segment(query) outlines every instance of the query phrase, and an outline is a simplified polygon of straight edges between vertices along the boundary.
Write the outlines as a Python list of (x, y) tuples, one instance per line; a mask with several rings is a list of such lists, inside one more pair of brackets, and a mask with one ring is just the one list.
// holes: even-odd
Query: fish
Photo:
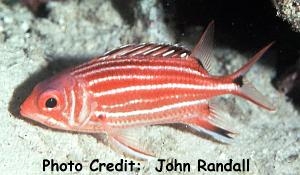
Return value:
[(264, 47), (259, 51), (243, 66), (232, 74), (220, 76), (216, 76), (211, 73), (213, 66), (213, 45), (214, 23), (212, 20), (201, 36), (199, 41), (191, 51), (182, 47), (174, 45), (149, 43), (126, 45), (106, 53), (79, 65), (65, 70), (37, 84), (20, 107), (20, 115), (54, 129), (83, 133), (98, 134), (106, 134), (111, 147), (127, 155), (140, 159), (149, 159), (155, 157), (155, 154), (139, 145), (135, 136), (140, 127), (154, 125), (179, 123), (188, 126), (197, 132), (207, 134), (212, 138), (222, 142), (232, 140), (235, 133), (222, 122), (224, 115), (228, 115), (225, 111), (221, 110), (218, 104), (212, 101), (216, 97), (226, 94), (232, 94), (243, 98), (269, 111), (276, 111), (275, 106), (246, 79), (245, 75), (251, 68), (271, 46), (273, 42)]

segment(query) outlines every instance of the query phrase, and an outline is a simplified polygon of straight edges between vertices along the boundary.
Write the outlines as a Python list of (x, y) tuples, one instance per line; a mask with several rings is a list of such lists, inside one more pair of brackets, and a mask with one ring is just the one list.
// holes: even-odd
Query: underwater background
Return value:
[[(207, 24), (214, 19), (215, 25), (215, 57), (217, 63), (213, 71), (215, 75), (226, 75), (238, 69), (261, 48), (272, 41), (277, 42), (250, 71), (246, 76), (267, 98), (274, 102), (277, 108), (277, 112), (269, 112), (238, 97), (228, 96), (218, 98), (220, 106), (230, 114), (230, 118), (226, 119), (231, 128), (239, 133), (230, 145), (221, 144), (169, 126), (152, 126), (139, 129), (141, 142), (156, 153), (158, 158), (163, 158), (169, 160), (176, 159), (182, 162), (195, 162), (199, 159), (215, 162), (225, 162), (229, 159), (237, 160), (250, 159), (250, 173), (226, 172), (230, 174), (300, 174), (300, 126), (299, 105), (300, 77), (299, 79), (300, 38), (299, 34), (300, 6), (297, 1), (261, 0), (250, 1), (194, 0), (189, 1), (179, 0), (78, 0), (53, 1), (41, 0), (25, 0), (21, 1), (4, 0), (0, 2), (0, 76), (1, 87), (0, 96), (0, 174), (42, 174), (42, 159), (54, 159), (59, 162), (79, 162), (88, 167), (91, 160), (98, 159), (107, 162), (117, 162), (125, 156), (111, 149), (105, 142), (97, 140), (91, 135), (55, 131), (24, 119), (19, 115), (19, 106), (28, 95), (35, 84), (68, 67), (79, 64), (112, 49), (131, 43), (156, 43), (177, 44), (189, 48), (193, 48)], [(141, 169), (133, 172), (125, 172), (122, 174), (157, 174), (153, 167), (157, 165), (156, 160), (142, 163)], [(87, 167), (78, 174), (93, 174)], [(202, 174), (192, 170), (189, 174)], [(182, 172), (173, 172), (169, 174), (182, 174)], [(120, 172), (110, 172), (110, 174), (120, 174)], [(53, 174), (60, 174), (63, 172), (53, 172)], [(72, 172), (66, 172), (62, 174), (72, 174)]]

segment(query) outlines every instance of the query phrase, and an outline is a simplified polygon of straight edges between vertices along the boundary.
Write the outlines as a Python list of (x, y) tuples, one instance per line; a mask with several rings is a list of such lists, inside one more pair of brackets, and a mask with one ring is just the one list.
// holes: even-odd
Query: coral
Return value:
[(277, 10), (277, 15), (283, 19), (284, 20), (291, 24), (292, 27), (295, 31), (300, 32), (300, 1), (296, 0), (273, 0), (273, 3)]

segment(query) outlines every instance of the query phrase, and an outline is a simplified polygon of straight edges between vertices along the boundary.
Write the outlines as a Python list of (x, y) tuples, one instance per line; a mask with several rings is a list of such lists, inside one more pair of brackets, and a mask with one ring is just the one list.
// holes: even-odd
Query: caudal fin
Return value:
[(247, 63), (242, 67), (230, 76), (234, 80), (232, 81), (240, 87), (236, 93), (240, 96), (268, 110), (272, 111), (276, 110), (272, 103), (268, 101), (266, 97), (259, 92), (244, 76), (249, 70), (256, 61), (260, 59), (265, 52), (269, 49), (274, 42), (272, 42), (266, 46), (253, 56), (248, 63)]

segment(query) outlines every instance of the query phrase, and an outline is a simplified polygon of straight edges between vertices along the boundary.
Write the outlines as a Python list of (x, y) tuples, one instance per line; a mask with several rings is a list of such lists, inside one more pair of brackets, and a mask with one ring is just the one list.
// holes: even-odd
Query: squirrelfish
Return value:
[(222, 114), (215, 103), (211, 103), (212, 98), (225, 94), (233, 94), (244, 98), (270, 111), (275, 110), (274, 106), (258, 91), (254, 87), (244, 76), (250, 68), (266, 51), (272, 44), (267, 45), (257, 53), (241, 68), (232, 74), (224, 76), (215, 76), (210, 74), (211, 66), (214, 25), (212, 21), (202, 35), (195, 48), (190, 51), (181, 47), (161, 44), (149, 44), (127, 45), (112, 51), (73, 68), (68, 69), (36, 85), (32, 92), (22, 105), (20, 113), (24, 116), (51, 128), (63, 130), (87, 133), (106, 133), (112, 145), (127, 154), (142, 159), (150, 158), (153, 154), (139, 147), (128, 131), (142, 126), (175, 123), (185, 124), (198, 132), (204, 132), (216, 139), (221, 140), (231, 139), (232, 132), (224, 126), (220, 125), (218, 118), (222, 118)]

